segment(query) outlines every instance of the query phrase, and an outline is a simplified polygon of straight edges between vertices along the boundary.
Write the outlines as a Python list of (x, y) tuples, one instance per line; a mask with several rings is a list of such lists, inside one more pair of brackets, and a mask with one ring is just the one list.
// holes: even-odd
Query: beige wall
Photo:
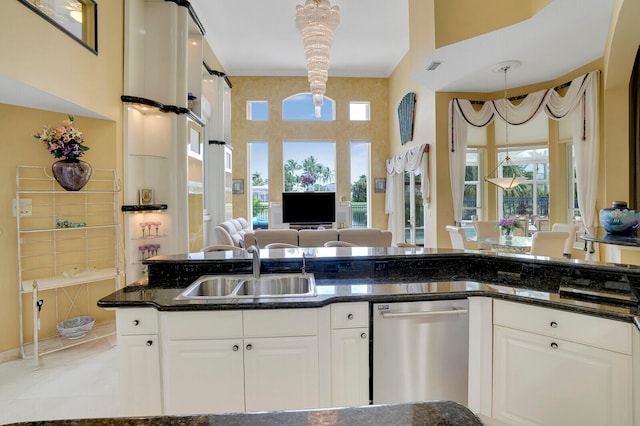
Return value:
[[(229, 77), (233, 84), (232, 95), (232, 116), (233, 178), (250, 181), (250, 175), (247, 170), (247, 141), (267, 141), (269, 145), (269, 173), (270, 201), (280, 201), (283, 184), (283, 140), (336, 140), (336, 195), (338, 199), (350, 200), (350, 176), (349, 145), (351, 141), (369, 141), (371, 145), (371, 179), (385, 177), (384, 160), (389, 156), (388, 129), (388, 80), (372, 78), (329, 78), (326, 95), (336, 101), (336, 120), (331, 122), (282, 121), (282, 100), (300, 92), (309, 92), (309, 84), (306, 77)], [(384, 211), (384, 193), (376, 193), (371, 189), (372, 226), (383, 229), (387, 228), (387, 220)], [(246, 103), (250, 100), (269, 101), (269, 121), (246, 121)], [(369, 101), (371, 108), (371, 120), (367, 122), (349, 121), (349, 101)], [(233, 195), (233, 216), (249, 217), (250, 195), (246, 190), (244, 195)]]
[[(112, 0), (100, 3), (98, 19), (98, 56), (92, 53), (17, 1), (7, 1), (2, 4), (0, 14), (0, 76), (8, 77), (63, 99), (106, 119), (99, 119), (76, 116), (76, 125), (83, 131), (90, 150), (83, 158), (97, 168), (115, 168), (119, 176), (122, 176), (122, 152), (121, 107), (123, 56), (123, 0)], [(13, 357), (19, 344), (17, 242), (16, 222), (12, 214), (12, 200), (15, 196), (15, 173), (17, 164), (38, 165), (48, 168), (56, 160), (31, 136), (45, 125), (54, 125), (66, 118), (66, 114), (0, 104), (0, 126), (3, 135), (0, 141), (4, 153), (0, 158), (0, 249), (0, 308), (3, 315), (3, 331), (0, 335), (0, 360), (5, 352)], [(90, 286), (91, 314), (101, 319), (113, 317), (111, 313), (96, 307), (94, 301), (114, 290), (114, 280)], [(44, 335), (55, 334), (55, 321), (51, 321), (54, 303), (51, 298), (52, 290), (42, 295), (46, 302), (43, 310), (42, 331)], [(31, 319), (26, 315), (26, 327), (31, 326)], [(27, 329), (27, 339), (32, 334)], [(30, 297), (25, 302), (30, 306)]]

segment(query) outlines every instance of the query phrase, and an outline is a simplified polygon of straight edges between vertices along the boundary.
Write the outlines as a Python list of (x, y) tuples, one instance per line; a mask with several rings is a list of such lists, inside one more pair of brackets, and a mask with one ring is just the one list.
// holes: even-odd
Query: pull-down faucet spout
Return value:
[(260, 258), (259, 249), (254, 245), (251, 246), (247, 248), (247, 253), (252, 253), (253, 257), (253, 267), (252, 265), (253, 273), (253, 277), (255, 278), (259, 278), (260, 276)]

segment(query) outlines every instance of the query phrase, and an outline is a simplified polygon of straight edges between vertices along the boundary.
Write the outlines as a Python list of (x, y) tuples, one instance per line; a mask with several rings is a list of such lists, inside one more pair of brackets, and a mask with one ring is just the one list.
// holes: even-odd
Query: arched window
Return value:
[(313, 97), (311, 93), (298, 93), (283, 100), (282, 117), (283, 120), (298, 120), (321, 121), (331, 121), (335, 120), (335, 101), (332, 99), (325, 96), (322, 104), (320, 117), (315, 117), (315, 110), (313, 102)]

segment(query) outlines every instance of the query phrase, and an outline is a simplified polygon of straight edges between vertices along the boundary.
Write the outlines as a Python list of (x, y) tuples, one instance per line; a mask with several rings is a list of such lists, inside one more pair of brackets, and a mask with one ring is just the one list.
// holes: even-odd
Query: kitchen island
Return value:
[[(279, 249), (261, 251), (261, 273), (265, 275), (309, 271), (317, 281), (316, 297), (266, 298), (238, 298), (207, 300), (179, 300), (175, 298), (201, 275), (251, 274), (253, 259), (243, 252), (203, 253), (156, 257), (148, 260), (149, 285), (126, 287), (98, 301), (101, 307), (117, 309), (119, 350), (128, 351), (121, 366), (132, 385), (146, 384), (130, 394), (148, 399), (131, 404), (138, 408), (146, 406), (154, 413), (175, 414), (201, 412), (188, 405), (207, 392), (211, 395), (194, 407), (213, 407), (209, 412), (236, 411), (271, 410), (283, 401), (270, 400), (268, 383), (287, 391), (288, 409), (367, 405), (373, 370), (369, 355), (376, 344), (372, 331), (373, 303), (468, 300), (468, 359), (463, 376), (468, 380), (468, 400), (460, 401), (477, 413), (515, 424), (533, 418), (545, 424), (572, 419), (589, 423), (638, 424), (638, 419), (640, 372), (639, 366), (638, 295), (640, 288), (640, 267), (594, 263), (575, 260), (554, 260), (521, 255), (413, 248), (358, 248)], [(195, 376), (208, 383), (220, 382), (240, 384), (236, 387), (201, 386), (190, 394)], [(521, 373), (503, 368), (505, 364), (530, 372), (531, 383), (512, 382)], [(147, 372), (156, 372), (140, 378), (140, 370), (129, 366), (137, 353)], [(257, 344), (269, 343), (271, 353), (279, 354), (271, 365)], [(213, 362), (193, 363), (204, 356), (223, 360), (224, 369), (215, 370)], [(298, 357), (286, 360), (286, 369), (277, 370), (294, 347)], [(279, 373), (265, 376), (269, 368), (252, 369), (254, 365), (270, 365)], [(547, 385), (564, 391), (558, 396), (548, 397)], [(512, 360), (513, 348), (528, 348)], [(588, 390), (579, 395), (571, 390), (576, 387)], [(141, 355), (147, 347), (153, 355)], [(231, 374), (233, 364), (240, 373)], [(219, 344), (228, 345), (229, 349), (219, 349)], [(516, 394), (520, 399), (506, 397)]]

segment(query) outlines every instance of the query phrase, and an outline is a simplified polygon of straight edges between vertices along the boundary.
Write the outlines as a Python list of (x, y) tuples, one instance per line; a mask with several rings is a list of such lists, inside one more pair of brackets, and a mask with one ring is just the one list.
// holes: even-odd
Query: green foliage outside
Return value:
[(334, 172), (328, 167), (318, 162), (314, 156), (309, 156), (300, 163), (292, 159), (287, 160), (284, 166), (284, 188), (286, 192), (292, 191), (294, 187), (299, 186), (302, 176), (309, 175), (314, 178), (315, 182), (313, 185), (313, 190), (318, 190), (323, 185), (334, 183)]

